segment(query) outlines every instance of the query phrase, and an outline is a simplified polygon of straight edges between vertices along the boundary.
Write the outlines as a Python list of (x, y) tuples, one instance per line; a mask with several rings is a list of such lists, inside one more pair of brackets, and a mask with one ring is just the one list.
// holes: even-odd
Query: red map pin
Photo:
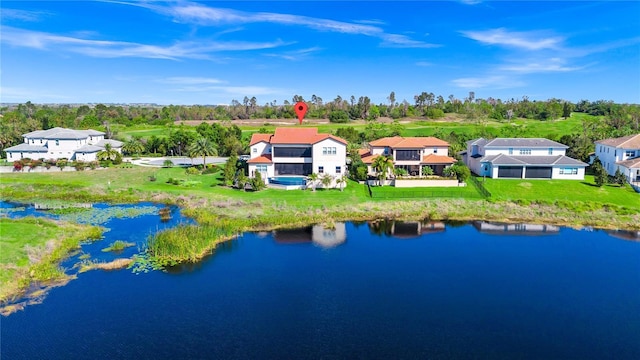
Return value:
[(301, 124), (305, 115), (308, 110), (308, 105), (304, 102), (300, 101), (295, 104), (294, 109), (298, 117), (300, 125)]

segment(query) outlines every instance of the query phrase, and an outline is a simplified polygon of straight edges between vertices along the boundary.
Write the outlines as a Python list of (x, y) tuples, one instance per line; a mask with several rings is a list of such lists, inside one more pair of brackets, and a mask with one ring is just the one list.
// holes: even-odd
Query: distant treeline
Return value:
[[(590, 143), (594, 140), (631, 134), (640, 132), (640, 104), (617, 104), (611, 101), (598, 100), (594, 102), (583, 100), (575, 104), (561, 99), (551, 99), (544, 101), (531, 101), (526, 97), (505, 101), (489, 97), (485, 99), (476, 98), (473, 92), (463, 99), (458, 99), (451, 95), (446, 98), (425, 92), (414, 96), (413, 103), (404, 100), (399, 102), (391, 91), (385, 104), (372, 104), (367, 96), (344, 98), (339, 96), (328, 102), (314, 95), (309, 100), (297, 95), (280, 103), (273, 101), (259, 106), (255, 97), (246, 97), (241, 101), (233, 100), (230, 105), (207, 106), (201, 105), (184, 106), (120, 105), (40, 105), (29, 102), (0, 108), (0, 150), (22, 142), (22, 134), (39, 129), (46, 129), (58, 126), (79, 129), (93, 128), (106, 130), (107, 137), (111, 137), (110, 124), (120, 124), (126, 126), (142, 124), (161, 125), (188, 120), (225, 120), (230, 122), (225, 126), (199, 129), (198, 134), (209, 137), (217, 144), (220, 153), (241, 152), (247, 145), (240, 143), (240, 130), (236, 127), (231, 127), (233, 120), (252, 119), (287, 119), (296, 117), (292, 104), (299, 101), (305, 101), (310, 105), (306, 118), (313, 119), (326, 119), (335, 123), (347, 123), (354, 120), (367, 120), (367, 129), (356, 138), (360, 141), (368, 141), (372, 137), (400, 132), (397, 125), (384, 126), (375, 121), (382, 116), (395, 119), (408, 118), (439, 119), (451, 114), (482, 126), (489, 120), (508, 122), (516, 117), (544, 121), (570, 116), (573, 111), (602, 117), (602, 120), (586, 123), (572, 135), (571, 146)], [(165, 141), (160, 138), (144, 139), (147, 150), (154, 153), (181, 154), (193, 137), (178, 129), (167, 135), (176, 143), (159, 144)], [(487, 133), (486, 136), (527, 136), (527, 134), (504, 133)], [(438, 134), (447, 141), (459, 134)], [(350, 140), (357, 140), (353, 133), (349, 135)], [(487, 132), (479, 128), (478, 133)]]

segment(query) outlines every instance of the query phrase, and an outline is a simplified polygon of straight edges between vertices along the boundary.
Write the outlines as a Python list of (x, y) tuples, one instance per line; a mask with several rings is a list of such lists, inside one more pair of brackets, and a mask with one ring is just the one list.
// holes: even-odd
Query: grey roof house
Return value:
[(554, 141), (542, 138), (498, 138), (491, 140), (480, 138), (467, 142), (467, 149), (461, 153), (464, 162), (475, 174), (492, 178), (543, 179), (567, 179), (580, 180), (584, 179), (584, 171), (588, 164), (566, 156), (567, 146)]

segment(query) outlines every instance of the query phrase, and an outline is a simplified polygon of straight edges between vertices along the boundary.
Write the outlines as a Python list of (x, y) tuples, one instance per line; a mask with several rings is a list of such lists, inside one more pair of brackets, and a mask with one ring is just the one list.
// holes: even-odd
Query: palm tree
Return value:
[(217, 156), (218, 154), (217, 150), (212, 142), (208, 138), (204, 137), (200, 137), (190, 145), (188, 151), (190, 157), (201, 156), (203, 157), (203, 168), (206, 167), (206, 156)]
[(140, 155), (145, 149), (144, 145), (141, 141), (139, 137), (132, 137), (128, 140), (127, 140), (123, 146), (122, 150), (128, 154), (131, 155)]
[(329, 174), (324, 174), (321, 178), (321, 182), (323, 186), (324, 189), (327, 189), (332, 182), (333, 180), (333, 176)]
[(336, 179), (336, 185), (339, 186), (340, 191), (342, 192), (344, 187), (343, 185), (346, 183), (346, 178), (345, 176), (341, 176), (337, 178)]
[(391, 158), (386, 156), (380, 155), (374, 159), (372, 166), (378, 175), (379, 185), (382, 186), (383, 179), (386, 179), (388, 173), (392, 171), (394, 167), (393, 162)]
[(319, 178), (319, 176), (317, 173), (313, 173), (308, 176), (308, 180), (310, 181), (312, 189), (312, 191), (315, 191), (316, 189), (316, 185)]
[(100, 160), (108, 160), (115, 161), (118, 157), (120, 155), (119, 152), (112, 148), (112, 146), (110, 143), (106, 143), (104, 147), (104, 150), (99, 151), (96, 155), (97, 159)]

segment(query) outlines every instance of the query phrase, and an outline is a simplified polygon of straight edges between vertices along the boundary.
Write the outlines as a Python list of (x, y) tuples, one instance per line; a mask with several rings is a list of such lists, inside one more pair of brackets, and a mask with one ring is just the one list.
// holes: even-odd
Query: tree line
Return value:
[[(480, 99), (472, 91), (463, 100), (450, 95), (446, 98), (426, 91), (415, 95), (412, 104), (406, 100), (398, 101), (394, 92), (390, 92), (386, 103), (373, 104), (367, 96), (344, 98), (338, 96), (330, 101), (324, 101), (321, 97), (314, 95), (308, 100), (298, 95), (281, 103), (274, 100), (259, 106), (255, 97), (232, 101), (230, 105), (207, 106), (203, 105), (182, 106), (122, 105), (40, 105), (29, 102), (0, 108), (0, 150), (22, 142), (22, 134), (39, 129), (47, 129), (58, 126), (79, 129), (96, 128), (105, 130), (109, 139), (114, 136), (111, 125), (116, 124), (127, 126), (142, 124), (157, 125), (170, 124), (186, 120), (222, 120), (222, 124), (202, 124), (196, 128), (196, 133), (177, 127), (170, 128), (167, 137), (152, 137), (148, 139), (122, 139), (131, 142), (127, 147), (134, 153), (150, 153), (164, 155), (188, 155), (188, 147), (198, 136), (208, 138), (221, 156), (245, 152), (247, 144), (242, 142), (241, 130), (233, 124), (234, 120), (256, 118), (263, 119), (292, 118), (296, 117), (292, 104), (298, 101), (305, 101), (310, 105), (306, 117), (312, 119), (326, 119), (336, 123), (345, 123), (356, 120), (365, 120), (367, 124), (365, 130), (357, 135), (347, 128), (336, 134), (350, 141), (361, 142), (401, 133), (403, 127), (397, 123), (383, 124), (377, 121), (380, 117), (438, 119), (452, 113), (480, 126), (488, 120), (509, 122), (515, 118), (536, 119), (542, 121), (570, 116), (571, 112), (579, 112), (603, 117), (584, 121), (582, 129), (576, 129), (575, 133), (556, 140), (570, 146), (573, 157), (585, 159), (591, 150), (593, 141), (605, 138), (622, 136), (640, 132), (640, 104), (618, 104), (611, 101), (598, 100), (594, 102), (583, 100), (575, 104), (561, 99), (551, 99), (544, 101), (530, 100), (525, 96), (520, 99), (503, 100), (491, 98)], [(507, 137), (526, 136), (519, 127), (504, 127), (497, 130), (479, 126), (473, 135), (481, 135), (489, 138), (499, 136)], [(436, 130), (435, 136), (450, 142), (456, 152), (470, 136)]]

